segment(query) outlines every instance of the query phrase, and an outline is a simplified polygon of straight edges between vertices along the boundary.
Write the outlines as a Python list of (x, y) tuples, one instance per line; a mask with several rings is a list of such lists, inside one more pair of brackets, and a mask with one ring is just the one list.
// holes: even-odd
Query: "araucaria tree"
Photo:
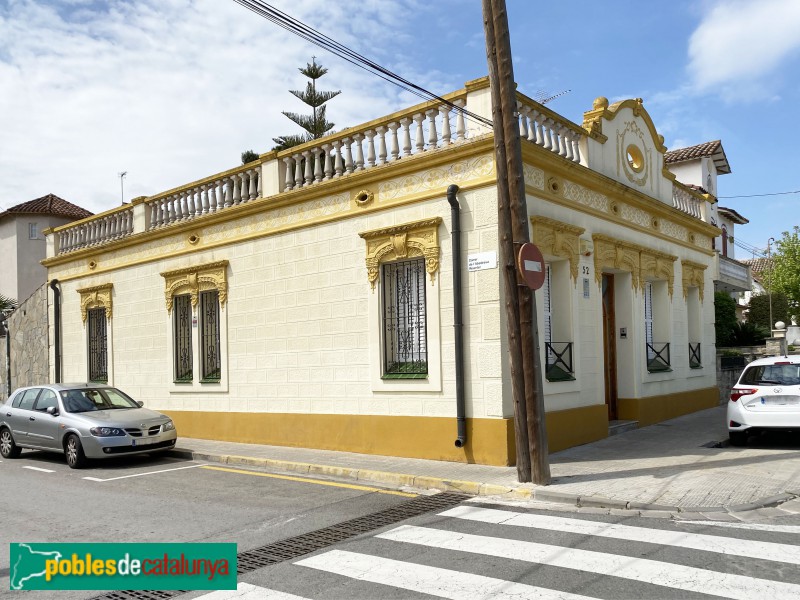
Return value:
[(800, 226), (794, 226), (792, 234), (787, 231), (782, 233), (782, 238), (776, 241), (776, 250), (772, 257), (771, 287), (773, 291), (781, 292), (786, 295), (789, 302), (791, 312), (796, 315), (800, 312)]
[(276, 144), (273, 150), (280, 150), (292, 147), (314, 139), (319, 139), (334, 128), (334, 124), (326, 120), (326, 110), (325, 103), (341, 93), (341, 91), (317, 91), (315, 82), (329, 71), (312, 58), (312, 63), (307, 63), (306, 68), (299, 69), (302, 74), (310, 79), (305, 90), (290, 90), (291, 93), (312, 109), (311, 115), (306, 115), (284, 111), (283, 114), (305, 130), (305, 134), (299, 134), (283, 136), (272, 139)]

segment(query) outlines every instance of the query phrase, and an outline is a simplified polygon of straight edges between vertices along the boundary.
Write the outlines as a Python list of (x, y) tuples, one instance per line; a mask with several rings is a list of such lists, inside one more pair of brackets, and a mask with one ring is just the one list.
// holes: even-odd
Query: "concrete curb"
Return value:
[(746, 512), (775, 507), (800, 498), (800, 491), (789, 491), (746, 504), (684, 507), (628, 501), (595, 495), (584, 496), (541, 487), (512, 486), (448, 479), (432, 476), (425, 476), (273, 459), (208, 453), (176, 448), (166, 453), (173, 457), (217, 463), (233, 466), (246, 466), (268, 468), (291, 473), (329, 477), (381, 484), (398, 488), (409, 487), (430, 490), (454, 491), (476, 496), (502, 496), (510, 500), (531, 500), (540, 502), (570, 505), (588, 511), (607, 511), (614, 514), (636, 514), (643, 516), (686, 519), (691, 518), (709, 518), (717, 515)]

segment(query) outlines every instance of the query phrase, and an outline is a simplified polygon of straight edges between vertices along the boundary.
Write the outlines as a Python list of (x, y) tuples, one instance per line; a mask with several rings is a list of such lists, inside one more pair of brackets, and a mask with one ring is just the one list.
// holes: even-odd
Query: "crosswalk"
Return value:
[(269, 568), (254, 573), (234, 592), (215, 592), (200, 597), (205, 600), (260, 599), (294, 600), (362, 597), (488, 599), (588, 600), (594, 598), (686, 598), (719, 597), (746, 600), (756, 599), (785, 600), (800, 598), (800, 536), (789, 528), (765, 531), (705, 527), (698, 534), (699, 523), (691, 527), (667, 521), (649, 522), (640, 519), (633, 525), (575, 516), (569, 517), (467, 503), (425, 518), (418, 524), (406, 524), (293, 561), (271, 574)]

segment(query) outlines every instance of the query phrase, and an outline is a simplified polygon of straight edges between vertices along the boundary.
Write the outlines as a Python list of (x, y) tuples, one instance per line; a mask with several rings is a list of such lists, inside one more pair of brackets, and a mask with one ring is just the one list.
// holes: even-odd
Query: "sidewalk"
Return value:
[[(722, 513), (739, 513), (759, 509), (768, 514), (800, 514), (800, 448), (797, 435), (754, 439), (747, 448), (728, 447), (724, 405), (550, 455), (552, 482), (548, 487), (517, 483), (516, 467), (500, 467), (318, 450), (180, 438), (174, 454), (199, 460), (314, 476), (340, 478), (385, 486), (460, 491), (474, 495), (501, 496), (507, 499), (565, 503), (578, 507), (629, 511), (654, 516), (707, 517), (722, 518)], [(724, 447), (708, 447), (722, 441)]]

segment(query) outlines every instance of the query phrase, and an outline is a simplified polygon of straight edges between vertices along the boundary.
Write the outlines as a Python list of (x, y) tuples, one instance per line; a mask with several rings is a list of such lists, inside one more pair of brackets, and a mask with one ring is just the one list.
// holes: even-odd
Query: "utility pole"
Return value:
[(483, 11), (493, 111), (498, 190), (498, 226), (501, 245), (511, 368), (512, 394), (514, 402), (518, 476), (520, 481), (531, 481), (544, 486), (551, 481), (538, 343), (535, 300), (531, 289), (518, 280), (516, 265), (519, 248), (529, 240), (527, 205), (519, 131), (516, 94), (505, 0), (483, 0)]

